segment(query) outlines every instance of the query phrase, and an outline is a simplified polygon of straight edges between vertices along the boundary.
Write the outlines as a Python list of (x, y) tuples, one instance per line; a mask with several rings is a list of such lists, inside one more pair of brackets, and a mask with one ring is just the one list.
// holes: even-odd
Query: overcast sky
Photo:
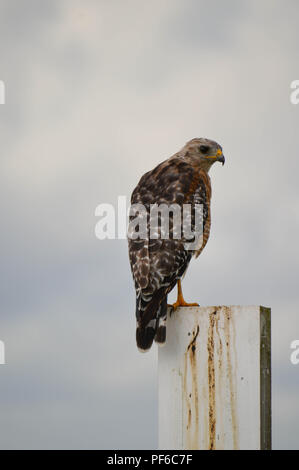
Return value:
[(0, 6), (0, 78), (6, 84), (6, 104), (0, 106), (1, 146), (0, 170), (1, 186), (1, 310), (0, 339), (5, 342), (7, 366), (0, 366), (0, 447), (4, 449), (55, 448), (157, 448), (157, 352), (155, 346), (147, 355), (138, 354), (135, 344), (134, 291), (128, 261), (126, 240), (99, 241), (94, 235), (96, 206), (102, 202), (116, 204), (118, 195), (129, 195), (142, 174), (181, 148), (192, 137), (208, 137), (222, 144), (227, 165), (211, 168), (213, 190), (211, 239), (201, 257), (191, 264), (183, 285), (186, 297), (203, 305), (258, 304), (272, 307), (273, 401), (273, 447), (299, 449), (299, 366), (290, 365), (290, 342), (299, 338), (299, 267), (298, 238), (299, 228), (298, 147), (299, 107), (290, 103), (290, 83), (298, 77), (298, 2), (294, 0), (210, 1), (192, 0), (111, 0), (2, 0)]

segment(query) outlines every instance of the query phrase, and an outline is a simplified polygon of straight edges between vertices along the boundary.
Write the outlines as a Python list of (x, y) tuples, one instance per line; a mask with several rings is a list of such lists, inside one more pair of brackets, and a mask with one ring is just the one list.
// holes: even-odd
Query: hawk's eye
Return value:
[(204, 154), (206, 154), (208, 152), (209, 148), (209, 147), (205, 145), (201, 145), (199, 148), (200, 152)]

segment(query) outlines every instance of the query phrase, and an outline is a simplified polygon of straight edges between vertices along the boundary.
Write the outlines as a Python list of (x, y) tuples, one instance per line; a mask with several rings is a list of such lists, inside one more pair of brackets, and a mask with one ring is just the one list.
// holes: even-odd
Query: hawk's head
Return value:
[(218, 161), (224, 164), (225, 162), (225, 158), (222, 152), (222, 147), (216, 142), (212, 140), (204, 138), (195, 138), (186, 143), (183, 150), (188, 156), (192, 158), (193, 162), (198, 162), (202, 168), (208, 171), (214, 162)]

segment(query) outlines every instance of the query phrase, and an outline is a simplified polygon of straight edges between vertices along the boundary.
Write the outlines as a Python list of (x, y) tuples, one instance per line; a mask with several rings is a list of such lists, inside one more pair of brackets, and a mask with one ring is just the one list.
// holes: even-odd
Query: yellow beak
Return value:
[(215, 160), (222, 162), (223, 166), (225, 162), (225, 158), (221, 150), (219, 148), (216, 153), (216, 155), (211, 156), (207, 156), (207, 158)]

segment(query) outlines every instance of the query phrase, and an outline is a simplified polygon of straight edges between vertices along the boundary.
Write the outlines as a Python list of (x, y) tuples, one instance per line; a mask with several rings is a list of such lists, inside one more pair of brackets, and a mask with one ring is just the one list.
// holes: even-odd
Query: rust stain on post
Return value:
[(217, 309), (215, 326), (216, 338), (216, 349), (218, 360), (218, 368), (215, 374), (215, 395), (217, 391), (217, 396), (218, 404), (216, 405), (216, 409), (220, 410), (220, 414), (216, 412), (217, 417), (216, 424), (217, 422), (216, 430), (217, 444), (217, 448), (222, 449), (223, 447), (223, 425), (225, 418), (224, 416), (226, 404), (225, 403), (225, 396), (223, 384), (224, 383), (223, 368), (223, 364), (224, 360), (223, 355), (223, 342), (221, 337), (221, 333), (223, 330), (222, 322), (220, 317), (221, 309)]
[(215, 395), (215, 374), (214, 351), (214, 329), (216, 318), (216, 310), (209, 315), (210, 319), (208, 335), (208, 342), (207, 346), (208, 350), (208, 372), (209, 394), (209, 449), (211, 450), (215, 449), (216, 425)]
[[(231, 419), (232, 428), (233, 444), (233, 449), (236, 450), (239, 448), (238, 441), (238, 427), (236, 407), (236, 392), (235, 388), (236, 382), (236, 364), (234, 364), (235, 377), (233, 377), (233, 367), (231, 357), (231, 353), (230, 348), (233, 347), (234, 351), (234, 357), (236, 361), (235, 338), (235, 334), (233, 321), (231, 318), (230, 312), (228, 308), (225, 308), (225, 322), (224, 326), (226, 341), (227, 365), (227, 370), (229, 382), (230, 397)], [(231, 339), (230, 329), (230, 325), (232, 322), (233, 336)]]
[(218, 361), (219, 373), (221, 373), (222, 367), (222, 359), (223, 347), (221, 338), (219, 330), (219, 315), (217, 311), (216, 318), (216, 332), (218, 339), (218, 346), (217, 350), (218, 356)]
[[(211, 450), (216, 449), (216, 417), (217, 413), (216, 406), (216, 397), (217, 401), (221, 395), (221, 390), (216, 390), (216, 372), (218, 375), (218, 385), (221, 381), (221, 377), (224, 372), (223, 365), (223, 354), (226, 354), (226, 370), (229, 394), (233, 448), (239, 449), (238, 436), (238, 428), (236, 394), (236, 372), (237, 368), (236, 359), (235, 331), (233, 321), (231, 317), (229, 309), (216, 309), (209, 314), (209, 322), (206, 347), (207, 347), (207, 356), (208, 362), (207, 366), (208, 396), (208, 411), (207, 416), (208, 424), (207, 447)], [(199, 435), (199, 407), (198, 384), (198, 348), (199, 326), (198, 324), (192, 333), (191, 340), (186, 348), (184, 360), (183, 385), (183, 394), (186, 407), (185, 415), (186, 431), (186, 448), (191, 449), (198, 449)], [(224, 329), (225, 347), (221, 339), (220, 329)], [(191, 380), (191, 384), (187, 379), (189, 376)], [(221, 422), (223, 417), (218, 416)]]
[[(185, 353), (184, 375), (183, 386), (183, 393), (185, 397), (186, 407), (188, 415), (186, 429), (187, 433), (186, 438), (187, 449), (196, 449), (198, 445), (199, 423), (199, 399), (198, 395), (197, 372), (197, 365), (196, 354), (197, 340), (199, 333), (199, 325), (197, 325), (196, 329), (193, 333), (193, 337), (189, 344)], [(191, 393), (188, 389), (187, 380), (188, 368), (188, 364), (190, 365), (191, 379)]]

